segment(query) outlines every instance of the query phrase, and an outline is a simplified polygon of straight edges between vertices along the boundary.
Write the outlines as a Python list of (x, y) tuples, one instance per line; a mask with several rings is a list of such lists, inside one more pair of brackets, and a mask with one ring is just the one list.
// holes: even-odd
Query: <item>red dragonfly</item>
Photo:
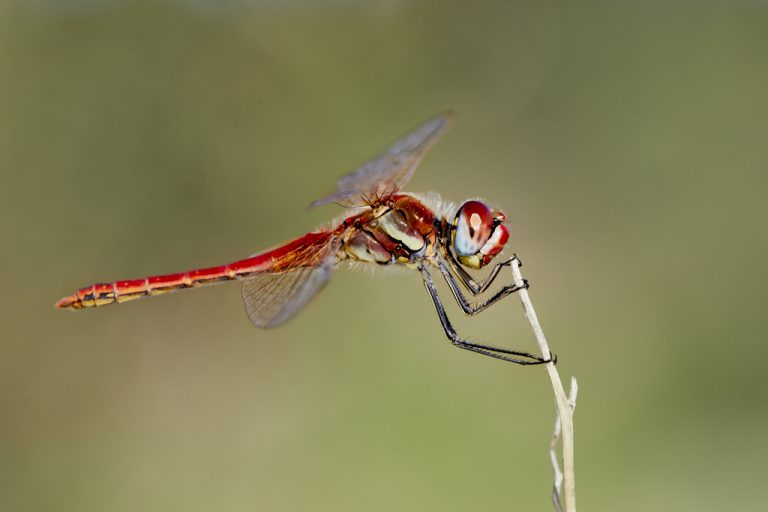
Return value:
[(340, 262), (345, 261), (370, 263), (382, 266), (399, 265), (419, 271), (446, 334), (454, 346), (503, 360), (524, 365), (540, 364), (552, 361), (525, 352), (471, 342), (460, 338), (450, 323), (429, 271), (434, 268), (441, 273), (464, 313), (472, 316), (522, 288), (512, 284), (505, 285), (481, 304), (472, 304), (461, 288), (476, 296), (486, 291), (504, 267), (515, 261), (516, 256), (495, 265), (486, 279), (477, 281), (464, 269), (481, 269), (503, 250), (509, 236), (504, 214), (477, 200), (467, 200), (456, 209), (441, 204), (438, 200), (400, 192), (411, 177), (426, 152), (450, 124), (452, 116), (446, 113), (433, 118), (398, 140), (387, 150), (338, 180), (336, 192), (311, 203), (310, 208), (332, 202), (351, 209), (342, 220), (329, 227), (316, 230), (285, 244), (229, 264), (179, 273), (90, 285), (57, 302), (57, 308), (81, 309), (126, 302), (143, 297), (232, 280), (242, 280), (242, 294), (249, 319), (258, 327), (271, 328), (283, 324), (300, 311), (325, 285)]

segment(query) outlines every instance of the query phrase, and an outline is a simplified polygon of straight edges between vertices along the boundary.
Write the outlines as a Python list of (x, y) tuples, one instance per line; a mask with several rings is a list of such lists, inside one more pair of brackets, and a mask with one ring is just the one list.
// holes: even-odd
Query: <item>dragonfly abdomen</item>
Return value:
[(75, 293), (62, 299), (55, 304), (57, 308), (79, 309), (97, 307), (117, 303), (121, 303), (148, 296), (158, 295), (182, 289), (190, 288), (247, 277), (264, 272), (279, 273), (303, 266), (311, 266), (319, 263), (326, 254), (326, 249), (336, 236), (335, 231), (309, 233), (289, 243), (239, 261), (219, 266), (193, 270), (181, 273), (153, 276), (142, 279), (117, 281), (109, 283), (98, 283), (79, 290)]
[(182, 273), (154, 276), (143, 279), (118, 281), (110, 283), (99, 283), (79, 290), (74, 294), (60, 300), (55, 306), (61, 308), (67, 308), (78, 309), (103, 306), (115, 303), (122, 303), (148, 296), (158, 295), (186, 288), (190, 288), (235, 279), (240, 274), (226, 265), (222, 266), (195, 270)]

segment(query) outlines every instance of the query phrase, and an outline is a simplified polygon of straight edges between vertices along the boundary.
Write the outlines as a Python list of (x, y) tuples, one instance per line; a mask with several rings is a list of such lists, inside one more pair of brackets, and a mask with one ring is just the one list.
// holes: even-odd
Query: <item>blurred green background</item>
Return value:
[[(0, 298), (0, 509), (76, 511), (415, 510), (550, 510), (551, 473), (546, 452), (555, 414), (544, 369), (512, 366), (449, 347), (417, 274), (339, 272), (324, 293), (295, 321), (273, 332), (254, 329), (243, 312), (238, 286), (233, 284), (75, 314), (54, 310), (53, 301), (89, 283), (226, 263), (304, 233), (340, 213), (333, 205), (306, 213), (304, 205), (332, 189), (337, 178), (425, 119), (449, 107), (457, 110), (456, 122), (415, 175), (410, 190), (439, 192), (450, 201), (480, 196), (503, 208), (512, 220), (510, 250), (522, 255), (534, 302), (565, 379), (576, 374), (582, 386), (576, 418), (577, 497), (581, 510), (759, 510), (768, 469), (768, 386), (764, 375), (768, 165), (768, 4), (757, 0), (728, 2), (396, 1), (16, 1), (0, 2), (0, 221), (4, 291)], [(536, 347), (517, 300), (513, 298), (470, 320), (451, 303), (448, 311), (465, 337), (532, 350)]]

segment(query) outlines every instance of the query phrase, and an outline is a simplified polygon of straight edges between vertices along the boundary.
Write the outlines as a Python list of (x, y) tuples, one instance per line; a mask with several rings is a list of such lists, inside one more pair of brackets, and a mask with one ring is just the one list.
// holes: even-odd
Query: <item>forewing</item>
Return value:
[(289, 320), (303, 308), (325, 285), (332, 274), (337, 261), (336, 255), (331, 253), (317, 266), (302, 266), (278, 273), (270, 273), (256, 274), (244, 280), (242, 290), (242, 295), (247, 313), (250, 319), (257, 327), (270, 328), (278, 326)]
[(407, 183), (426, 152), (448, 126), (451, 120), (451, 113), (447, 112), (434, 117), (398, 140), (385, 152), (368, 161), (352, 172), (340, 178), (337, 183), (337, 192), (310, 203), (309, 208), (329, 203), (338, 203), (345, 206), (359, 206), (365, 204), (365, 199), (380, 197), (400, 190)]

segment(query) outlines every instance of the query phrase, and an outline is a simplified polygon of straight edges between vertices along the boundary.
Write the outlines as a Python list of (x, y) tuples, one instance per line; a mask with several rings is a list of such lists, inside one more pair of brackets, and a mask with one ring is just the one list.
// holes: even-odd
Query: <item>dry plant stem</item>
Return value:
[[(555, 365), (550, 362), (546, 366), (556, 400), (557, 408), (562, 427), (564, 498), (566, 512), (576, 512), (575, 495), (574, 464), (574, 448), (572, 410)], [(551, 358), (551, 353), (532, 304), (527, 289), (521, 289), (518, 293), (525, 312), (540, 348), (543, 357), (547, 359)], [(520, 287), (524, 286), (519, 260), (515, 257), (511, 266), (515, 284)]]
[[(551, 439), (549, 452), (551, 464), (553, 468), (554, 478), (552, 497), (553, 504), (557, 512), (562, 512), (561, 502), (563, 477), (559, 462), (557, 451), (557, 446), (562, 430), (559, 414), (555, 420), (555, 425), (553, 434)], [(572, 376), (569, 396), (568, 401), (572, 415), (575, 408), (578, 391), (578, 385), (576, 379)]]

